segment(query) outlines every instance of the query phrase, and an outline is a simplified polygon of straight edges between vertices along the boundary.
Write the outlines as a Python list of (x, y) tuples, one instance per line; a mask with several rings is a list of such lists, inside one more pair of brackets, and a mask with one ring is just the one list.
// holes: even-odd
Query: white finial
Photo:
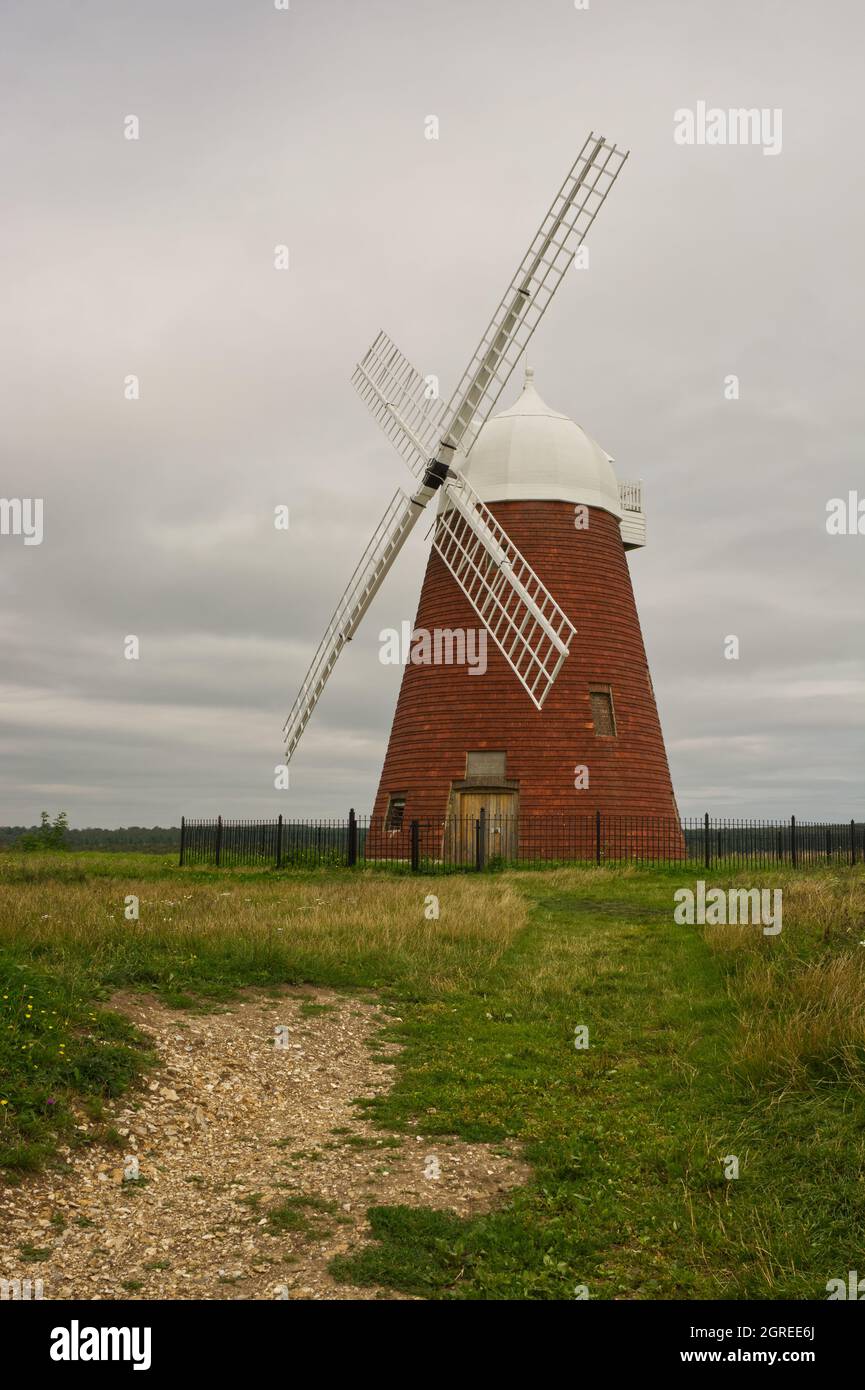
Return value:
[(534, 368), (527, 365), (525, 368), (524, 377), (524, 390), (533, 385), (534, 377)]

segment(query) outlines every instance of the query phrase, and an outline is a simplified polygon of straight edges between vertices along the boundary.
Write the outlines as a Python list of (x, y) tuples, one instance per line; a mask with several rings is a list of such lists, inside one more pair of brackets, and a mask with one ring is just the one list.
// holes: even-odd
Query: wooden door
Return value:
[(517, 794), (512, 791), (473, 791), (458, 793), (456, 798), (458, 823), (456, 829), (458, 862), (472, 862), (476, 856), (476, 841), (475, 826), (484, 810), (485, 832), (485, 857), (488, 863), (491, 858), (515, 859), (518, 839), (518, 821)]

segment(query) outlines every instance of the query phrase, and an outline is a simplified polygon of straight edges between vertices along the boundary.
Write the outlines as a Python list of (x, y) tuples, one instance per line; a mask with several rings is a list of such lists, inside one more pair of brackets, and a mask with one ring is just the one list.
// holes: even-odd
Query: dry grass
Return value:
[(865, 1089), (865, 953), (840, 955), (820, 960), (799, 969), (782, 978), (768, 965), (749, 972), (747, 979), (747, 1009), (740, 1018), (742, 1030), (734, 1058), (737, 1069), (751, 1081), (775, 1080), (782, 1083), (798, 1085), (822, 1075), (843, 1079), (859, 1089)]
[[(507, 882), (454, 877), (434, 883), (419, 879), (386, 878), (361, 873), (347, 880), (244, 882), (235, 878), (222, 882), (103, 879), (57, 884), (49, 881), (20, 883), (4, 891), (5, 904), (0, 939), (13, 939), (33, 955), (95, 968), (109, 959), (115, 983), (135, 983), (137, 967), (152, 968), (161, 960), (173, 960), (175, 977), (195, 977), (195, 961), (206, 955), (211, 976), (214, 956), (222, 958), (227, 976), (256, 966), (272, 977), (302, 975), (305, 962), (315, 961), (318, 977), (323, 970), (337, 981), (344, 970), (357, 983), (359, 966), (363, 983), (374, 984), (383, 979), (414, 977), (434, 992), (470, 986), (495, 965), (527, 920), (527, 902)], [(126, 898), (132, 894), (140, 900), (138, 921), (125, 918)], [(428, 894), (439, 894), (439, 919), (425, 917)]]
[[(765, 876), (765, 884), (783, 889), (783, 930), (778, 938), (767, 938), (753, 926), (710, 927), (705, 934), (711, 949), (723, 955), (731, 967), (730, 988), (739, 1006), (740, 1033), (732, 1056), (736, 1070), (754, 1084), (764, 1082), (798, 1086), (828, 1075), (865, 1090), (865, 932), (865, 881), (857, 874), (811, 877), (783, 875)], [(754, 877), (741, 876), (741, 886), (754, 886)]]

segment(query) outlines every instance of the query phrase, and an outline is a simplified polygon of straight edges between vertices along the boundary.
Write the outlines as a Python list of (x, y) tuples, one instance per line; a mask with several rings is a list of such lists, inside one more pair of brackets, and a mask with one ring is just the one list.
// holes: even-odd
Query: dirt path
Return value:
[[(352, 1101), (383, 1092), (391, 1084), (392, 1064), (372, 1057), (367, 1043), (384, 1019), (375, 1005), (320, 990), (285, 990), (278, 1000), (250, 992), (224, 1012), (202, 1016), (172, 1011), (150, 996), (125, 996), (111, 1002), (149, 1035), (162, 1063), (142, 1089), (105, 1108), (123, 1146), (61, 1152), (70, 1165), (62, 1175), (42, 1174), (0, 1194), (0, 1276), (43, 1279), (45, 1299), (263, 1299), (286, 1298), (349, 1299), (382, 1297), (381, 1292), (337, 1284), (327, 1272), (328, 1261), (370, 1235), (364, 1213), (370, 1205), (398, 1203), (446, 1208), (464, 1216), (496, 1205), (507, 1189), (525, 1181), (529, 1171), (506, 1147), (383, 1135), (366, 1123)], [(282, 1229), (275, 1233), (266, 1213), (283, 1205)], [(139, 1180), (123, 1178), (138, 1162)], [(41, 1260), (21, 1249), (51, 1252)]]

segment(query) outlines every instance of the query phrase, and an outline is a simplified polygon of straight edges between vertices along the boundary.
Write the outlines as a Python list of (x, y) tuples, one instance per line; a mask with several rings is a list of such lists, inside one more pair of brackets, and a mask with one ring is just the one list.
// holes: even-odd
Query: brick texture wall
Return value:
[[(465, 779), (467, 751), (506, 749), (508, 778), (518, 781), (520, 815), (600, 812), (621, 815), (675, 815), (674, 795), (624, 548), (616, 519), (602, 510), (590, 508), (588, 529), (575, 530), (573, 505), (552, 501), (512, 501), (492, 504), (491, 509), (577, 628), (569, 654), (541, 712), (536, 709), (491, 639), (487, 643), (487, 671), (473, 676), (468, 666), (406, 665), (374, 810), (377, 816), (386, 812), (389, 793), (407, 794), (405, 818), (439, 818), (447, 813), (452, 784)], [(478, 628), (476, 616), (436, 553), (431, 551), (415, 622), (415, 628)], [(588, 692), (591, 684), (608, 684), (612, 690), (617, 737), (595, 737)], [(574, 790), (574, 767), (580, 763), (589, 767), (589, 789)]]

